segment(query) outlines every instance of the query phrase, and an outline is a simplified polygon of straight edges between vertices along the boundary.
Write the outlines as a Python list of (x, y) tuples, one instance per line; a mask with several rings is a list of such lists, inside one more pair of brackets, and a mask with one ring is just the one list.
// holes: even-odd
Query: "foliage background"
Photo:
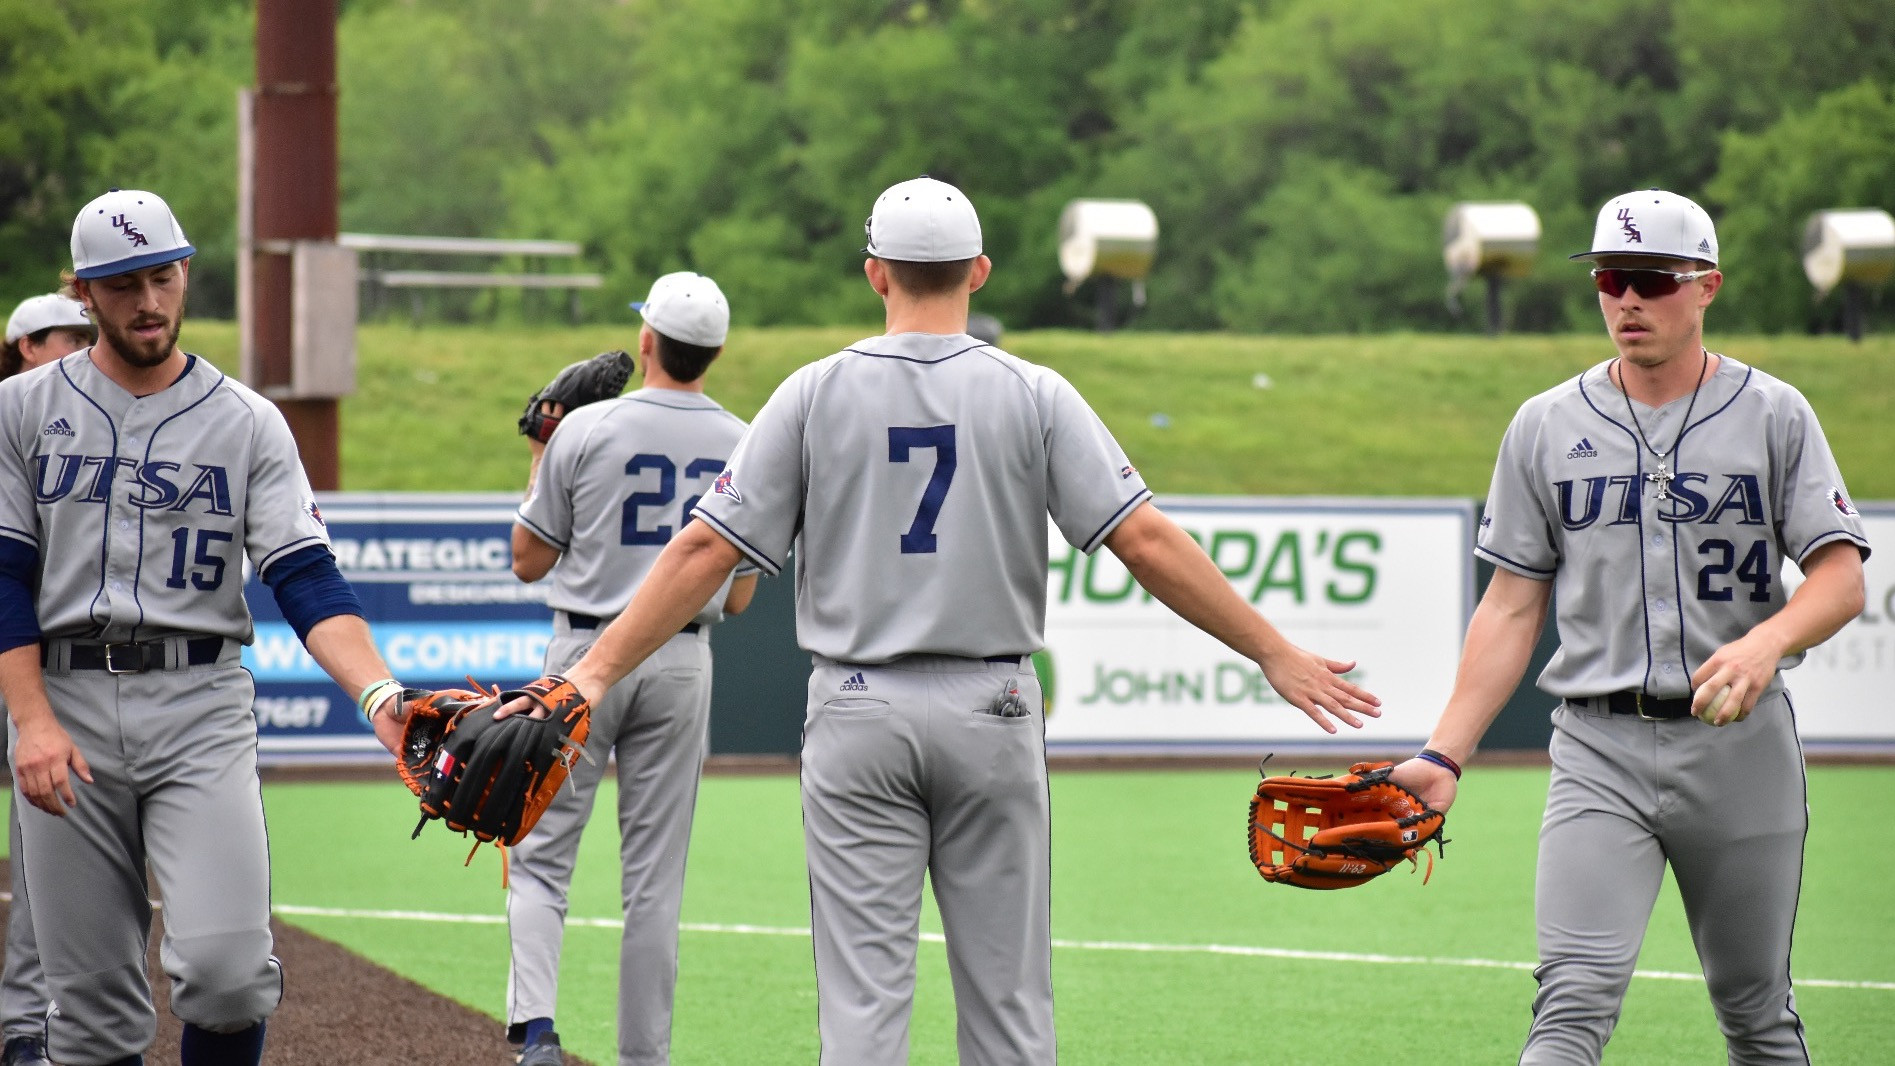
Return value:
[[(1731, 290), (1718, 306), (1718, 327), (1769, 332), (1835, 328), (1839, 300), (1813, 303), (1799, 268), (1801, 222), (1813, 208), (1895, 204), (1895, 7), (1883, 0), (1601, 0), (1581, 6), (1549, 0), (1354, 0), (715, 0), (344, 0), (339, 30), (343, 228), (367, 232), (577, 238), (610, 282), (587, 309), (596, 319), (669, 269), (696, 268), (720, 279), (742, 325), (873, 321), (872, 295), (859, 281), (860, 223), (880, 187), (924, 171), (965, 185), (980, 206), (997, 274), (979, 304), (1016, 328), (1087, 324), (1090, 293), (1063, 294), (1054, 258), (1058, 210), (1073, 196), (1132, 196), (1152, 203), (1164, 229), (1144, 327), (1279, 332), (1469, 329), (1445, 310), (1438, 227), (1448, 205), (1463, 199), (1526, 199), (1545, 224), (1542, 265), (1511, 293), (1514, 326), (1538, 331), (1590, 327), (1591, 301), (1559, 251), (1584, 245), (1597, 204), (1628, 187), (1662, 186), (1699, 198), (1720, 220)], [(233, 308), (234, 93), (253, 79), (253, 6), (244, 0), (0, 0), (0, 294), (22, 296), (52, 287), (76, 208), (107, 186), (156, 188), (172, 202), (201, 251), (193, 286), (197, 315), (228, 316)]]

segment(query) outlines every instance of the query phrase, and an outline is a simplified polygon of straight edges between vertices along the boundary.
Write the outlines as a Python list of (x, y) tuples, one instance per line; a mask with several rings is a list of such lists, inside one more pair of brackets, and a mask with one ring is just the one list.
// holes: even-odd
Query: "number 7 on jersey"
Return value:
[(937, 537), (933, 531), (957, 466), (954, 424), (932, 427), (889, 427), (889, 461), (897, 463), (907, 463), (913, 450), (932, 449), (936, 451), (936, 464), (924, 490), (914, 519), (908, 531), (900, 536), (900, 551), (904, 554), (924, 554), (937, 552)]

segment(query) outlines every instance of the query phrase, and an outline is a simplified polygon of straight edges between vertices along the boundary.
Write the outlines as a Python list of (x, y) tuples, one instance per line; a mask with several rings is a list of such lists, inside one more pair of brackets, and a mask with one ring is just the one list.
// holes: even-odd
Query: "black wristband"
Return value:
[(1420, 751), (1416, 757), (1440, 766), (1446, 769), (1458, 780), (1462, 777), (1461, 767), (1451, 758), (1433, 749), (1425, 748)]

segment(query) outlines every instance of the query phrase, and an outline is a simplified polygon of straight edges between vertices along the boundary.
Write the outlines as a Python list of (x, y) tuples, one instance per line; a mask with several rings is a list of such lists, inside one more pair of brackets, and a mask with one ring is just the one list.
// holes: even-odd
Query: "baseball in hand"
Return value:
[[(1731, 694), (1731, 686), (1723, 685), (1715, 694), (1700, 715), (1701, 719), (1707, 723), (1715, 724), (1717, 716)], [(1701, 686), (1699, 691), (1700, 695), (1710, 687), (1708, 681), (1705, 686)]]

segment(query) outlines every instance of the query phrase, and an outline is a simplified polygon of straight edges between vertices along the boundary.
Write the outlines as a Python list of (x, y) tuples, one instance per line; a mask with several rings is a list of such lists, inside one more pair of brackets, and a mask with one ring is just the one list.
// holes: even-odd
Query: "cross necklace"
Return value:
[(1689, 428), (1691, 416), (1708, 367), (1708, 350), (1701, 348), (1702, 356), (1701, 368), (1682, 422), (1671, 447), (1662, 452), (1653, 447), (1643, 432), (1625, 385), (1622, 367), (1619, 376), (1619, 386), (1639, 440), (1644, 447), (1657, 461), (1657, 471), (1643, 475), (1643, 480), (1657, 487), (1654, 499), (1667, 502), (1673, 498), (1669, 490), (1675, 475), (1668, 466), (1667, 459), (1673, 456), (1685, 431)]

